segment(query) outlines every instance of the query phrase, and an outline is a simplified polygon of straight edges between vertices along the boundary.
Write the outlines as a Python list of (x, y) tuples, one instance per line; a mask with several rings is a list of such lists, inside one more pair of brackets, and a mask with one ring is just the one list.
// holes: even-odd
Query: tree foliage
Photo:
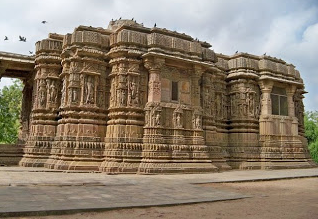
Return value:
[(14, 143), (17, 141), (20, 124), (20, 118), (22, 98), (22, 93), (23, 85), (20, 80), (15, 80), (13, 85), (9, 86), (4, 86), (0, 91), (0, 143)]
[(305, 122), (305, 135), (308, 141), (308, 145), (310, 152), (312, 158), (318, 163), (318, 111), (313, 111), (315, 112), (310, 111), (305, 113), (304, 124)]

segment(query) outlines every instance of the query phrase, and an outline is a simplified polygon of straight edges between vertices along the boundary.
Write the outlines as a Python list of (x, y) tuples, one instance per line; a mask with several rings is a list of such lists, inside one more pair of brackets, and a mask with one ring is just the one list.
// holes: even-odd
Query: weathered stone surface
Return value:
[(35, 69), (34, 77), (29, 76), (25, 82), (24, 96), (30, 95), (32, 89), (32, 111), (24, 99), (22, 122), (21, 139), (26, 141), (25, 154), (19, 165), (24, 166), (42, 166), (53, 169), (98, 170), (109, 173), (136, 173), (145, 174), (210, 172), (234, 168), (245, 169), (301, 168), (315, 166), (310, 158), (304, 134), (303, 114), (304, 110), (303, 101), (304, 85), (299, 73), (294, 66), (280, 59), (264, 55), (260, 56), (244, 53), (237, 53), (231, 56), (216, 53), (210, 49), (211, 45), (194, 39), (190, 36), (161, 28), (148, 28), (131, 20), (110, 21), (108, 29), (80, 26), (65, 36), (54, 34), (36, 44)]
[(0, 144), (0, 166), (17, 166), (22, 158), (23, 156), (23, 151), (24, 145), (6, 144)]

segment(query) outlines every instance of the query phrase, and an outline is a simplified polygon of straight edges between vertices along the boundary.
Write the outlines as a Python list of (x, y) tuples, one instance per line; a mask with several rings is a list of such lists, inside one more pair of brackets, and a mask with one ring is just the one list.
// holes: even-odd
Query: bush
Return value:
[(20, 118), (22, 98), (22, 92), (23, 86), (21, 80), (15, 80), (13, 85), (4, 87), (0, 91), (0, 143), (15, 143), (18, 138), (18, 133), (20, 126)]
[(313, 112), (311, 111), (305, 113), (304, 124), (305, 122), (305, 135), (308, 141), (308, 145), (312, 159), (316, 162), (318, 163), (318, 112), (316, 111)]

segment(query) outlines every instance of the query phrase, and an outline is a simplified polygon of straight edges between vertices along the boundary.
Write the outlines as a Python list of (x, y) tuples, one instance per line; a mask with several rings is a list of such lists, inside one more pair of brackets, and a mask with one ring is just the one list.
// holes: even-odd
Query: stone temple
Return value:
[(185, 34), (156, 27), (148, 28), (131, 20), (118, 20), (110, 22), (107, 29), (82, 26), (75, 28), (74, 32), (66, 35), (49, 34), (48, 38), (36, 42), (36, 56), (26, 56), (4, 52), (0, 53), (0, 77), (15, 77), (24, 80), (20, 141), (25, 144), (23, 157), (19, 165), (29, 167), (41, 167), (64, 170), (89, 170), (110, 173), (135, 173), (144, 174), (212, 172), (233, 169), (257, 169), (304, 168), (316, 166), (309, 155), (306, 138), (304, 136), (304, 107), (303, 103), (304, 85), (299, 73), (293, 65), (279, 59), (265, 55), (261, 56), (244, 53), (229, 55), (214, 53), (209, 43), (196, 40)]

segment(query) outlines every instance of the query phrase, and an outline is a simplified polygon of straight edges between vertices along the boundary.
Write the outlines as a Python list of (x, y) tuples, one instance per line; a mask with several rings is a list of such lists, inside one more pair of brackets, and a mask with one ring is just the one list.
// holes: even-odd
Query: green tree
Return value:
[(305, 125), (305, 135), (308, 141), (308, 145), (310, 152), (312, 158), (318, 163), (318, 111), (313, 111), (315, 112), (310, 111), (305, 113), (304, 121)]
[(4, 86), (3, 89), (0, 89), (0, 143), (14, 143), (17, 141), (20, 124), (20, 117), (22, 98), (22, 93), (23, 85), (20, 80), (15, 80), (13, 85), (9, 86)]

